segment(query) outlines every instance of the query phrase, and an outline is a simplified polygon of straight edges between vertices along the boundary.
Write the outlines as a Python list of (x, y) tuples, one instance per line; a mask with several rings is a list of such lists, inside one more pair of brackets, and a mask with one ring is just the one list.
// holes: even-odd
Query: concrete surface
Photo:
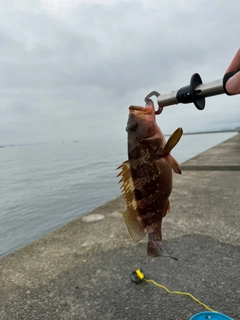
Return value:
[(182, 166), (183, 176), (174, 174), (174, 188), (171, 197), (171, 211), (163, 221), (163, 236), (169, 252), (180, 259), (176, 261), (169, 258), (151, 258), (146, 255), (146, 240), (135, 244), (129, 237), (121, 215), (125, 206), (122, 196), (116, 199), (18, 251), (0, 259), (0, 320), (57, 319), (115, 319), (128, 320), (143, 319), (184, 320), (205, 309), (188, 297), (168, 294), (163, 290), (149, 283), (135, 284), (130, 281), (130, 272), (142, 267), (147, 277), (167, 286), (171, 290), (188, 291), (210, 307), (235, 319), (240, 319), (240, 222), (240, 133), (234, 137), (186, 162)]

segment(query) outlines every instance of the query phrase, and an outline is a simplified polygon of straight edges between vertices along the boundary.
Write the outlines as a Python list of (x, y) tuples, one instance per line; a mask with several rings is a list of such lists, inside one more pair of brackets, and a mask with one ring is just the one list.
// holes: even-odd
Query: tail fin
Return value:
[(166, 257), (170, 257), (175, 260), (179, 260), (177, 258), (170, 256), (166, 249), (165, 248), (161, 239), (161, 237), (159, 237), (159, 234), (151, 233), (149, 233), (148, 236), (149, 237), (148, 242), (147, 253), (149, 256), (156, 257), (162, 256)]

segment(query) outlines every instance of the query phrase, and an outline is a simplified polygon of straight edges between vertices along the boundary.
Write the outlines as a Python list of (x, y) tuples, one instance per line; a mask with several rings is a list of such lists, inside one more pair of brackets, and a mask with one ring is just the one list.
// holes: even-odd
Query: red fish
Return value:
[(172, 170), (177, 173), (181, 173), (180, 167), (178, 163), (169, 153), (179, 141), (183, 132), (182, 128), (178, 128), (170, 137), (167, 143), (155, 119), (155, 110), (152, 100), (149, 99), (145, 107), (129, 106), (129, 116), (126, 129), (128, 133), (128, 160), (118, 167), (121, 171), (118, 176), (122, 176), (120, 182), (123, 189), (127, 209), (123, 214), (124, 221), (133, 240), (138, 242), (148, 233), (148, 245), (147, 252), (149, 256), (170, 256), (164, 247), (162, 241), (162, 220), (170, 209), (169, 197), (172, 190)]

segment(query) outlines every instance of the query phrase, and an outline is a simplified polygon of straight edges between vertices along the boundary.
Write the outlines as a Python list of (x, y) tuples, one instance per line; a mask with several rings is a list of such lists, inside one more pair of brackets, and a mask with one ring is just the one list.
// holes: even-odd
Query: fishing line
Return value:
[(198, 299), (188, 292), (172, 291), (170, 290), (165, 286), (161, 284), (156, 283), (155, 281), (151, 279), (147, 279), (142, 271), (143, 270), (138, 269), (137, 270), (132, 272), (131, 275), (131, 280), (137, 284), (141, 283), (143, 281), (154, 284), (154, 285), (163, 289), (168, 293), (171, 294), (183, 295), (188, 296), (196, 302), (202, 306), (209, 311), (212, 312), (216, 313), (217, 311), (214, 310), (209, 307)]

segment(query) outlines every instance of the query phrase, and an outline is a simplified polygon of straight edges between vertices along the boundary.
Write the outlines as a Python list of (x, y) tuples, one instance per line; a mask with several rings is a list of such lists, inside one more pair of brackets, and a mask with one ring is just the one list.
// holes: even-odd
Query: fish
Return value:
[(140, 241), (148, 234), (147, 254), (152, 257), (167, 256), (177, 260), (177, 258), (170, 256), (163, 244), (162, 239), (162, 220), (170, 210), (170, 203), (169, 199), (172, 189), (172, 172), (181, 174), (180, 164), (170, 155), (171, 151), (179, 141), (183, 132), (182, 128), (178, 128), (170, 137), (167, 142), (156, 121), (156, 114), (160, 113), (155, 111), (153, 101), (148, 99), (145, 107), (139, 106), (129, 106), (129, 115), (126, 130), (128, 134), (128, 160), (122, 163), (117, 169), (122, 171), (116, 176), (120, 178), (121, 187), (127, 207), (123, 214), (123, 218), (131, 238), (135, 241)]

